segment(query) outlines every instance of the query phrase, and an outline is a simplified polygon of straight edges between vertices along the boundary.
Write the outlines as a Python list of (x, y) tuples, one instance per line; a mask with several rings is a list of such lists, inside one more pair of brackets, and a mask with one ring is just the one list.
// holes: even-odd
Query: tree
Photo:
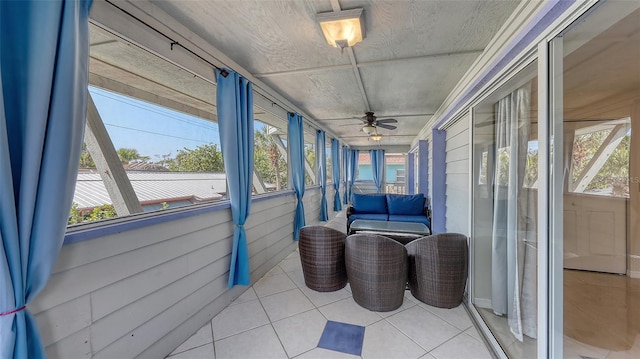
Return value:
[(82, 168), (91, 168), (95, 169), (96, 167), (94, 162), (90, 154), (87, 149), (86, 143), (84, 142), (83, 142), (81, 151), (79, 167)]
[[(623, 139), (585, 189), (586, 192), (611, 188), (613, 196), (628, 196), (629, 188), (628, 177), (629, 179), (629, 164), (630, 136), (626, 135)], [(572, 180), (576, 181), (578, 177), (586, 167), (594, 155), (598, 150), (611, 130), (603, 130), (582, 135), (575, 138), (573, 150), (573, 176)]]
[[(316, 159), (316, 154), (313, 145), (305, 145), (305, 156), (306, 160), (311, 166), (311, 167), (315, 169)], [(305, 182), (307, 185), (311, 185), (314, 183), (314, 179), (308, 174), (306, 170), (305, 171)]]
[(148, 156), (142, 156), (138, 151), (138, 150), (130, 148), (121, 148), (117, 150), (117, 152), (118, 156), (123, 164), (127, 164), (133, 161), (147, 161), (151, 158)]
[(254, 164), (255, 170), (263, 181), (275, 184), (276, 191), (281, 190), (283, 183), (287, 184), (287, 164), (280, 152), (277, 143), (268, 132), (269, 126), (265, 126), (255, 134), (254, 159)]
[(169, 171), (192, 172), (215, 172), (224, 173), (223, 157), (216, 144), (208, 144), (199, 146), (193, 149), (184, 148), (178, 151), (178, 153), (174, 159), (167, 160)]

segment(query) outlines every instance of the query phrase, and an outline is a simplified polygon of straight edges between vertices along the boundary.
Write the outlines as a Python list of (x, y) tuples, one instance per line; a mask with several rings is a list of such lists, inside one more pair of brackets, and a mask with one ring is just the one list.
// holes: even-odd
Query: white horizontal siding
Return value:
[(469, 132), (467, 117), (463, 115), (462, 119), (447, 129), (446, 134), (446, 231), (468, 234), (469, 222), (469, 165)]
[[(123, 358), (140, 357), (155, 358), (164, 357), (243, 292), (247, 288), (242, 286), (228, 289), (227, 284), (234, 225), (231, 221), (230, 208), (215, 212), (149, 226), (63, 246), (62, 251), (47, 287), (30, 306), (37, 319), (49, 358)], [(246, 224), (252, 282), (260, 278), (297, 247), (292, 235), (296, 196), (292, 194), (253, 202), (250, 216)], [(305, 206), (309, 223), (319, 214), (320, 190), (312, 189), (305, 196)], [(332, 197), (327, 195), (330, 216), (332, 213)], [(326, 194), (333, 193), (329, 187)]]

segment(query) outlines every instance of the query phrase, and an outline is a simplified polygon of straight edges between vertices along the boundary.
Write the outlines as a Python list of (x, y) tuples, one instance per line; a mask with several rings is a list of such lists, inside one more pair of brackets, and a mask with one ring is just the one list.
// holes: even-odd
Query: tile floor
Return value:
[[(336, 292), (322, 293), (311, 290), (305, 286), (297, 250), (285, 259), (172, 353), (168, 359), (281, 358), (424, 358), (434, 359), (459, 358), (479, 359), (491, 357), (463, 306), (448, 310), (432, 307), (418, 301), (407, 290), (403, 304), (398, 310), (391, 312), (373, 312), (361, 307), (353, 300), (349, 286)], [(318, 344), (328, 320), (366, 327), (360, 356), (319, 348)]]
[[(640, 358), (640, 279), (633, 279), (623, 275), (610, 274), (575, 270), (564, 270), (564, 358), (569, 359), (635, 359)], [(509, 330), (506, 317), (497, 317), (491, 310), (479, 309), (479, 311), (506, 351), (512, 358), (537, 358), (536, 340), (526, 337), (523, 342), (517, 341)]]

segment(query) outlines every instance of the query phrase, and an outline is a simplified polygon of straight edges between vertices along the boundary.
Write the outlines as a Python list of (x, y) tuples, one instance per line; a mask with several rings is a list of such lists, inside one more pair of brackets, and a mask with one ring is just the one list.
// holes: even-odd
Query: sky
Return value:
[[(220, 147), (218, 124), (166, 108), (90, 86), (89, 91), (116, 150), (120, 148), (134, 148), (143, 156), (149, 156), (152, 163), (161, 160), (164, 154), (174, 158), (179, 150), (186, 147), (192, 149), (202, 145), (211, 144), (216, 144)], [(264, 125), (258, 122), (254, 122), (255, 131), (259, 131)]]
[(122, 96), (118, 94), (90, 86), (89, 90), (116, 150), (122, 148), (135, 148), (142, 156), (149, 156), (153, 162), (162, 159), (162, 155), (169, 155), (174, 158), (179, 149), (196, 147), (207, 144), (220, 144), (217, 123), (205, 120), (142, 101)]

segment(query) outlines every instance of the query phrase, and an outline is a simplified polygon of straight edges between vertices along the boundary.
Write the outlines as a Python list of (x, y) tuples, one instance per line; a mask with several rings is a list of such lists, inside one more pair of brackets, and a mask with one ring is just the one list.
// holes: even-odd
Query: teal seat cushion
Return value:
[(368, 220), (372, 220), (387, 221), (388, 219), (388, 215), (386, 214), (371, 214), (363, 213), (357, 214), (359, 213), (355, 213), (351, 215), (350, 214), (348, 221), (350, 225), (354, 220), (359, 219)]
[(388, 213), (391, 215), (424, 215), (424, 198), (423, 194), (409, 195), (397, 195), (389, 194), (386, 195), (387, 199)]
[(384, 194), (353, 194), (352, 199), (353, 208), (355, 213), (378, 214), (387, 214), (387, 200)]
[(428, 218), (423, 214), (424, 215), (389, 215), (389, 221), (400, 222), (407, 222), (422, 223), (426, 225), (426, 226), (430, 228), (430, 222)]

